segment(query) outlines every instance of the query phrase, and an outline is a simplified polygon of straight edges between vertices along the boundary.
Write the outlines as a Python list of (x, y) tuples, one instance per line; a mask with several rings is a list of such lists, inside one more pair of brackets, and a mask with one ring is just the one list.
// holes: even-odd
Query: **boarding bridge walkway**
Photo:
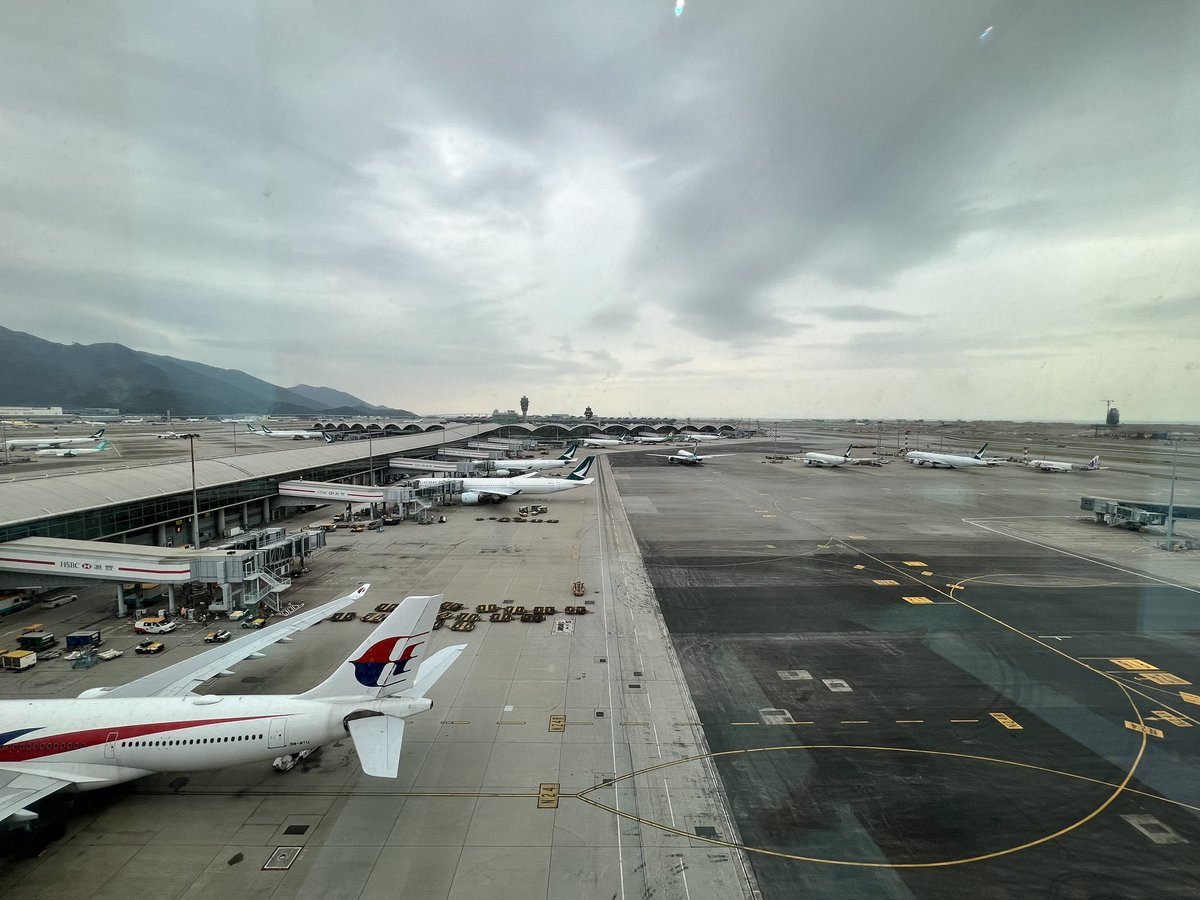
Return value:
[[(81, 581), (115, 581), (118, 616), (127, 615), (124, 584), (149, 582), (166, 586), (170, 612), (176, 610), (176, 587), (191, 583), (219, 583), (223, 597), (209, 608), (227, 611), (239, 606), (265, 605), (275, 611), (282, 605), (279, 596), (291, 583), (278, 574), (295, 557), (303, 558), (325, 545), (324, 533), (297, 532), (263, 547), (238, 549), (218, 548), (194, 550), (105, 542), (33, 537), (6, 542), (0, 552), (0, 586), (22, 589), (77, 585)], [(283, 555), (283, 562), (274, 558)]]

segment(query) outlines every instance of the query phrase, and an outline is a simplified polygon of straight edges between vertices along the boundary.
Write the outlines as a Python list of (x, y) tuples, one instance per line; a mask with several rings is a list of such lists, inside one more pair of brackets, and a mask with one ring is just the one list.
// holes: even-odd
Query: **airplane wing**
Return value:
[(25, 807), (73, 783), (68, 780), (0, 770), (0, 822), (12, 817), (19, 821), (27, 821), (37, 816), (27, 811)]
[(260, 655), (262, 650), (274, 643), (289, 640), (289, 636), (323, 620), (331, 614), (352, 604), (365, 595), (370, 585), (364, 584), (351, 594), (252, 633), (118, 687), (107, 690), (101, 695), (107, 698), (123, 697), (180, 696), (191, 692), (198, 685), (215, 677), (229, 673), (229, 668), (248, 658)]
[(485, 495), (507, 497), (514, 496), (522, 491), (520, 487), (490, 487), (485, 489), (481, 488), (477, 489), (473, 492)]

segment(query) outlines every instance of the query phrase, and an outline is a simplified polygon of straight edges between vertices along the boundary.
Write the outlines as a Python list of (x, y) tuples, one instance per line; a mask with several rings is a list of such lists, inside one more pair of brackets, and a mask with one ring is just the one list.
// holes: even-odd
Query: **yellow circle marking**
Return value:
[[(686, 838), (716, 845), (783, 859), (849, 867), (905, 869), (940, 868), (994, 859), (1038, 846), (1060, 837), (1082, 826), (1100, 814), (1124, 792), (1134, 793), (1200, 811), (1200, 808), (1144, 792), (1126, 788), (1147, 746), (1144, 734), (1133, 766), (1119, 785), (1077, 774), (1026, 763), (966, 753), (868, 745), (823, 744), (780, 746), (721, 751), (673, 760), (620, 776), (609, 782), (578, 792), (575, 797), (619, 817)], [(962, 759), (1009, 766), (1052, 774), (1114, 788), (1113, 792), (1099, 805), (1084, 816), (1050, 834), (1010, 847), (969, 857), (913, 863), (873, 862), (808, 856), (747, 845), (739, 842), (695, 835), (686, 831), (618, 809), (587, 796), (595, 791), (614, 786), (619, 782), (685, 763), (728, 756), (794, 750), (853, 750), (911, 754)]]

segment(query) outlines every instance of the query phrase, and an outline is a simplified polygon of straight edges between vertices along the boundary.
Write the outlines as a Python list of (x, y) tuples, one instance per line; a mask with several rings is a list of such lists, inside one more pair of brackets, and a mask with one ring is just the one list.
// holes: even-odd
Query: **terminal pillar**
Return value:
[(226, 526), (224, 509), (218, 509), (214, 511), (215, 521), (215, 525), (218, 539), (225, 536)]
[(161, 547), (167, 546), (167, 529), (165, 524), (160, 524), (155, 527), (155, 545)]
[(128, 613), (125, 602), (123, 584), (119, 582), (115, 586), (115, 593), (117, 604), (117, 611), (118, 617), (125, 617)]

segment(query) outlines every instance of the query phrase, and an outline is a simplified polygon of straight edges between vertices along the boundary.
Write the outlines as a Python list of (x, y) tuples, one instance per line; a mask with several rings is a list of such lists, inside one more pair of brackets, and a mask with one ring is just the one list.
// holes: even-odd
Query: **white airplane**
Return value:
[(562, 478), (554, 477), (549, 478), (537, 477), (535, 472), (510, 478), (465, 478), (461, 479), (439, 478), (416, 478), (415, 483), (418, 488), (440, 487), (451, 481), (461, 481), (464, 489), (460, 497), (462, 505), (474, 505), (482, 503), (497, 503), (516, 495), (539, 495), (557, 493), (593, 483), (594, 479), (586, 477), (595, 460), (595, 456), (588, 456), (567, 476)]
[(674, 441), (677, 439), (675, 434), (662, 435), (642, 433), (632, 436), (632, 442), (639, 444), (654, 444)]
[(84, 455), (94, 454), (106, 451), (112, 445), (107, 441), (102, 441), (94, 447), (71, 447), (55, 449), (37, 450), (36, 455), (41, 456), (64, 457), (73, 457)]
[(706, 441), (716, 441), (724, 439), (718, 434), (711, 434), (695, 432), (686, 432), (678, 435), (677, 439), (689, 442)]
[(669, 464), (694, 465), (702, 465), (705, 460), (722, 456), (728, 456), (734, 454), (713, 454), (701, 455), (694, 452), (699, 448), (694, 444), (692, 450), (685, 448), (681, 448), (674, 454), (665, 454), (651, 453), (646, 455), (668, 459)]
[(623, 446), (631, 442), (626, 439), (609, 439), (588, 437), (582, 440), (584, 448), (605, 448), (617, 446)]
[(29, 450), (54, 449), (66, 446), (85, 444), (93, 444), (102, 439), (106, 429), (102, 427), (89, 436), (85, 437), (43, 437), (23, 439), (13, 439), (6, 441), (6, 445), (9, 450)]
[(984, 458), (983, 454), (989, 444), (985, 443), (974, 455), (968, 456), (954, 454), (920, 451), (909, 451), (905, 457), (910, 463), (919, 466), (943, 467), (950, 468), (986, 466), (998, 466), (998, 460)]
[(811, 451), (806, 453), (802, 459), (806, 466), (835, 467), (847, 464), (855, 464), (855, 460), (850, 455), (853, 445), (852, 443), (843, 456), (838, 456)]
[(321, 440), (326, 439), (326, 432), (319, 430), (270, 430), (264, 425), (260, 425), (261, 431), (255, 431), (251, 425), (246, 426), (250, 434), (275, 438), (289, 438), (295, 440)]
[(1097, 471), (1101, 469), (1100, 460), (1098, 454), (1086, 463), (1077, 463), (1049, 460), (1030, 460), (1025, 463), (1026, 467), (1046, 472)]
[(118, 687), (89, 689), (75, 699), (0, 700), (0, 821), (29, 824), (38, 816), (29, 805), (62, 789), (94, 790), (161, 772), (208, 770), (295, 756), (350, 735), (365, 774), (393, 778), (397, 776), (405, 719), (432, 708), (426, 694), (466, 647), (457, 644), (428, 655), (430, 634), (443, 595), (406, 598), (323, 683), (299, 695), (205, 695), (192, 691), (244, 659), (262, 657), (263, 650), (362, 598), (370, 586), (365, 584), (351, 594)]
[(497, 476), (505, 478), (510, 471), (527, 472), (536, 472), (556, 469), (568, 463), (574, 464), (577, 462), (574, 457), (578, 445), (572, 442), (558, 458), (551, 460), (527, 460), (507, 459), (495, 461), (496, 468), (494, 471)]

